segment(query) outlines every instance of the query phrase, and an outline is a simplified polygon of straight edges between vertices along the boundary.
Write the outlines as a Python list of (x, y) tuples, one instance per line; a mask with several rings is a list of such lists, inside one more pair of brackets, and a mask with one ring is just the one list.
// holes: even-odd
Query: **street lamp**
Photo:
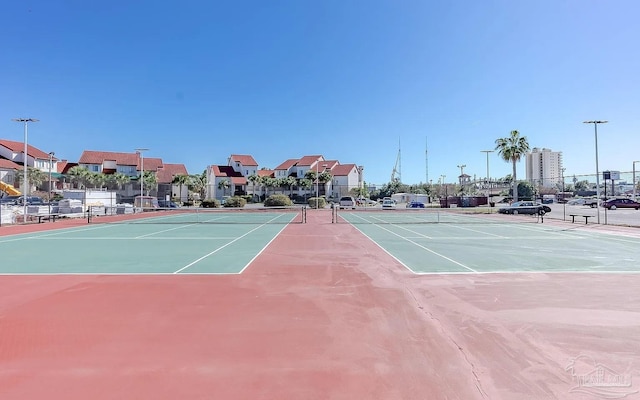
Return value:
[(49, 189), (48, 204), (49, 214), (51, 214), (51, 207), (52, 187), (52, 171), (53, 161), (52, 159), (55, 154), (55, 152), (49, 152), (49, 183), (48, 187)]
[(598, 150), (597, 129), (597, 125), (607, 123), (609, 122), (605, 120), (589, 120), (582, 123), (589, 124), (594, 124), (595, 136), (595, 151), (596, 173), (596, 192), (597, 200), (596, 198), (597, 218), (597, 223), (600, 224), (600, 212), (599, 208), (600, 198), (599, 177), (598, 160)]
[(489, 170), (489, 154), (495, 151), (493, 150), (483, 150), (480, 152), (486, 153), (486, 160), (487, 186), (488, 184), (487, 191), (487, 206), (490, 207), (490, 190), (491, 192), (490, 184), (490, 180), (489, 175), (490, 177)]
[(636, 199), (636, 170), (635, 165), (636, 163), (640, 163), (640, 161), (633, 161), (632, 183), (633, 185), (633, 195), (632, 195), (634, 202)]
[(566, 169), (567, 168), (561, 168), (562, 188), (562, 192), (563, 212), (563, 221), (565, 220), (566, 216), (566, 207), (565, 190), (564, 173)]
[(150, 150), (147, 148), (135, 148), (137, 149), (133, 149), (140, 155), (141, 160), (140, 185), (140, 205), (141, 209), (144, 205), (143, 203), (144, 189), (144, 159), (143, 152)]
[(28, 155), (28, 122), (38, 122), (38, 119), (30, 118), (17, 118), (11, 120), (17, 122), (22, 122), (24, 125), (24, 143), (23, 166), (23, 179), (24, 183), (23, 204), (23, 222), (27, 223), (26, 222), (27, 214), (27, 196), (28, 192), (27, 175), (27, 171), (28, 167), (27, 163)]

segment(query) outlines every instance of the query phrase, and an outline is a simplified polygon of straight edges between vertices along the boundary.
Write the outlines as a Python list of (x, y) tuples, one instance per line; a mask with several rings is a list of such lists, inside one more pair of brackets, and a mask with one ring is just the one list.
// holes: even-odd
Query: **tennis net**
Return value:
[(266, 224), (279, 224), (306, 223), (306, 207), (272, 207), (250, 208), (156, 208), (130, 213), (119, 213), (104, 207), (99, 207), (90, 209), (88, 223), (152, 224), (255, 224), (259, 225)]
[(353, 209), (341, 209), (337, 207), (333, 209), (332, 222), (337, 223), (364, 224), (435, 224), (439, 223), (458, 224), (498, 224), (521, 223), (534, 223), (543, 221), (542, 217), (535, 215), (511, 215), (499, 214), (492, 210), (485, 208), (381, 208), (374, 207)]

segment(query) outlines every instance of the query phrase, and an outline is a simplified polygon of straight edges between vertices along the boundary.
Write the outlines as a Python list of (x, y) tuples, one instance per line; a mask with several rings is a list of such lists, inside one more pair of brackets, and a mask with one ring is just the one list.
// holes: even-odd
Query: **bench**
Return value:
[(584, 215), (570, 214), (570, 215), (572, 218), (572, 223), (576, 222), (575, 221), (575, 217), (584, 217), (585, 219), (585, 224), (589, 223), (588, 222), (588, 218), (593, 217), (590, 215)]
[(41, 222), (49, 220), (54, 223), (56, 219), (60, 217), (60, 214), (54, 213), (50, 213), (52, 214), (35, 214), (29, 215), (33, 218), (37, 218), (38, 222), (39, 223), (43, 223)]

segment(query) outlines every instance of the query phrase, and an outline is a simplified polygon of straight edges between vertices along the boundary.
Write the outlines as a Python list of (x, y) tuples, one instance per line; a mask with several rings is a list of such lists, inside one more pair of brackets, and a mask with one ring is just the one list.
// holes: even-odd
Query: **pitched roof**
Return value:
[(262, 169), (257, 171), (257, 175), (261, 177), (265, 177), (263, 176), (270, 177), (274, 177), (274, 172), (275, 171), (266, 169)]
[(287, 170), (298, 163), (298, 159), (289, 159), (277, 166), (274, 170)]
[(78, 163), (73, 163), (66, 160), (62, 160), (56, 163), (57, 167), (57, 172), (63, 174), (67, 173), (69, 169), (73, 167), (78, 165)]
[(108, 152), (102, 151), (96, 151), (84, 150), (78, 162), (80, 164), (102, 164), (106, 160), (111, 161), (115, 161), (117, 165), (139, 166), (139, 155), (135, 153)]
[[(162, 168), (158, 169), (156, 173), (156, 178), (159, 183), (171, 183), (176, 175), (188, 175), (186, 167), (182, 164), (164, 164)], [(145, 162), (145, 170), (146, 168), (146, 160)]]
[(319, 161), (323, 161), (323, 156), (321, 155), (307, 155), (309, 156), (304, 156), (298, 160), (298, 161), (297, 165), (302, 166), (310, 166)]
[(230, 166), (221, 166), (215, 165), (213, 166), (212, 166), (215, 178), (216, 177), (242, 177), (241, 173), (236, 171)]
[(20, 169), (24, 167), (10, 160), (2, 158), (0, 158), (0, 169)]
[[(162, 159), (158, 158), (148, 158), (144, 157), (143, 161), (144, 165), (144, 167), (143, 165), (145, 171), (151, 171), (155, 172), (161, 168), (163, 164)], [(137, 168), (139, 171), (140, 167), (140, 163), (138, 163)]]
[[(15, 153), (20, 153), (24, 151), (24, 142), (20, 142), (9, 140), (4, 139), (0, 139), (0, 146), (3, 146)], [(38, 159), (49, 159), (49, 154), (27, 143), (27, 154), (33, 158)], [(54, 155), (53, 160), (57, 160)]]
[(258, 166), (258, 164), (255, 160), (251, 155), (231, 155), (230, 160), (230, 162), (234, 162), (236, 161), (241, 163), (242, 165), (247, 166)]
[(332, 168), (331, 172), (333, 176), (345, 176), (349, 175), (356, 166), (355, 164), (339, 164), (341, 165), (337, 165)]

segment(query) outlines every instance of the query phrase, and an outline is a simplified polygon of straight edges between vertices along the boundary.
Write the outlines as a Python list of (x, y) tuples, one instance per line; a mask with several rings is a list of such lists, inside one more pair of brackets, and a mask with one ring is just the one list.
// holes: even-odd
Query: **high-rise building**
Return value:
[(536, 147), (530, 152), (526, 154), (526, 176), (527, 180), (536, 186), (553, 187), (562, 183), (562, 152), (555, 152), (550, 149), (544, 148), (540, 149)]

